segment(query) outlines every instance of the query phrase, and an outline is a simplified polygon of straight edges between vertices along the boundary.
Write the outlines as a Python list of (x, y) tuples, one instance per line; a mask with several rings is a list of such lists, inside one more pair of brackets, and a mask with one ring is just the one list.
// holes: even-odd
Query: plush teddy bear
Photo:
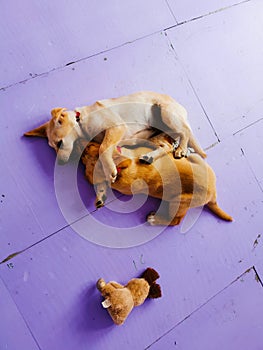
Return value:
[(106, 283), (102, 278), (97, 281), (97, 288), (105, 299), (102, 303), (103, 307), (107, 309), (111, 317), (115, 324), (119, 325), (123, 324), (126, 319), (131, 311), (132, 311), (133, 307), (141, 305), (145, 300), (147, 298), (157, 298), (161, 297), (161, 290), (160, 285), (155, 282), (159, 277), (159, 274), (155, 270), (151, 268), (147, 268), (141, 276), (140, 278), (133, 278), (124, 286), (118, 283), (113, 281)]

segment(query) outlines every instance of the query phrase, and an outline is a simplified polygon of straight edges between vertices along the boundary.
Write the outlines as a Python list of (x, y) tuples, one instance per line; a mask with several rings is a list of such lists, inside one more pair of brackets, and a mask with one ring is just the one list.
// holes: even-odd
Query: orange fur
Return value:
[[(151, 164), (142, 164), (139, 159), (141, 154), (152, 151), (150, 147), (140, 147), (133, 149), (128, 149), (123, 147), (121, 155), (116, 149), (113, 155), (113, 159), (115, 163), (120, 170), (116, 182), (111, 184), (111, 187), (127, 195), (139, 193), (149, 193), (150, 196), (162, 199), (169, 203), (167, 215), (163, 216), (153, 213), (148, 216), (148, 222), (153, 225), (178, 225), (186, 214), (189, 208), (206, 205), (218, 216), (224, 220), (228, 221), (232, 221), (232, 217), (218, 207), (216, 199), (216, 177), (211, 167), (197, 154), (192, 154), (187, 158), (175, 159), (172, 153), (163, 152), (157, 160)], [(91, 142), (86, 148), (82, 156), (82, 161), (86, 167), (85, 174), (90, 183), (103, 185), (106, 193), (107, 184), (99, 158), (99, 143)], [(172, 148), (164, 134), (150, 140), (158, 145), (161, 142), (167, 143), (168, 147)]]

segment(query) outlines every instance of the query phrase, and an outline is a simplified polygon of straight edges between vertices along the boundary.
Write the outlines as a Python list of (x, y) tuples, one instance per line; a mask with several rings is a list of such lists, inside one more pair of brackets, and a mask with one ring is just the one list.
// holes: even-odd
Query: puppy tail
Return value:
[(209, 202), (208, 204), (207, 202), (207, 207), (215, 214), (222, 219), (226, 221), (233, 221), (233, 218), (219, 207), (217, 203), (218, 202)]

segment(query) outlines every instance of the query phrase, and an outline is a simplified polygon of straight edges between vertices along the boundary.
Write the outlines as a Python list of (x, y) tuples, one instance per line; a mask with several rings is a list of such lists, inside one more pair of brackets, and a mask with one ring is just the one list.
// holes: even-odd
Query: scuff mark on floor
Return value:
[(253, 247), (252, 251), (254, 251), (257, 247), (259, 243), (259, 239), (261, 238), (261, 234), (258, 234), (257, 238), (256, 239), (253, 244)]

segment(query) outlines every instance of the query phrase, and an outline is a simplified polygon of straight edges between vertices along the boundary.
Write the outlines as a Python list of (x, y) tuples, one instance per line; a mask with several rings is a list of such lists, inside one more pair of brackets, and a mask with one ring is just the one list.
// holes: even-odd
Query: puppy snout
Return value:
[(69, 161), (70, 157), (70, 155), (68, 153), (64, 152), (61, 150), (59, 150), (57, 154), (57, 162), (59, 165), (63, 165), (67, 163)]
[(67, 162), (68, 161), (62, 158), (58, 158), (57, 161), (58, 164), (61, 165), (65, 165)]

